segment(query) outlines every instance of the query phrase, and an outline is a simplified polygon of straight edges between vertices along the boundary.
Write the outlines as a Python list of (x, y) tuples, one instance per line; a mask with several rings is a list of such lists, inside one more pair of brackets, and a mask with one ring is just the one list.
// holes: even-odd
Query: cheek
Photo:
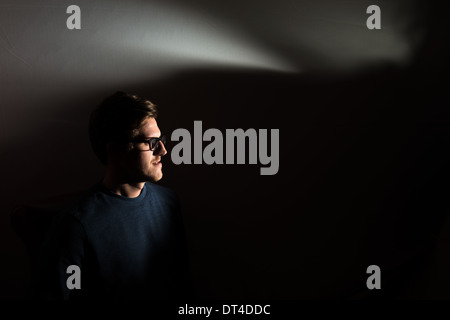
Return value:
[(153, 156), (150, 154), (152, 153), (142, 153), (138, 160), (139, 166), (143, 168), (147, 168), (151, 166), (151, 163), (153, 159)]
[(131, 170), (132, 168), (139, 169), (143, 169), (149, 166), (150, 162), (151, 156), (147, 154), (144, 152), (134, 152), (136, 153), (131, 153), (127, 159), (126, 160), (127, 165)]

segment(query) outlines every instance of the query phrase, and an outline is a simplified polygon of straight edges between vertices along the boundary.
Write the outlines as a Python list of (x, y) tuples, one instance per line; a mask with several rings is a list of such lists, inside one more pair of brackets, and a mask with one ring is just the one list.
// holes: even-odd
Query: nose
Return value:
[(155, 151), (154, 154), (159, 156), (163, 156), (167, 154), (167, 151), (163, 142), (161, 141), (159, 141), (158, 144), (158, 146)]

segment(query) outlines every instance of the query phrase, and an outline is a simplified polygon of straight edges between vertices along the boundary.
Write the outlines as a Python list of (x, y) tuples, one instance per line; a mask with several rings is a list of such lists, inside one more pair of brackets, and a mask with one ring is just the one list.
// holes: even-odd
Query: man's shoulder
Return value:
[[(87, 218), (89, 221), (93, 219), (95, 220), (100, 219), (111, 210), (112, 205), (109, 201), (114, 200), (104, 194), (105, 192), (99, 184), (95, 184), (76, 200), (72, 202), (72, 204), (67, 207), (66, 213), (83, 223)], [(147, 194), (146, 196), (155, 199), (160, 203), (164, 203), (168, 205), (177, 207), (180, 206), (180, 201), (176, 192), (170, 188), (165, 186), (150, 182), (146, 182)], [(114, 203), (114, 209), (118, 209), (117, 203)]]
[(181, 210), (181, 206), (179, 197), (175, 191), (168, 187), (157, 184), (150, 182), (146, 182), (146, 186), (148, 189), (148, 195), (152, 201), (148, 202), (154, 204), (158, 203), (165, 207), (169, 210), (173, 210), (177, 212)]
[(101, 197), (99, 196), (100, 192), (99, 184), (97, 183), (89, 188), (68, 206), (65, 213), (81, 221), (83, 217), (91, 212), (94, 212), (98, 207), (102, 205)]
[(154, 183), (150, 182), (146, 182), (146, 187), (149, 188), (150, 192), (156, 193), (157, 195), (162, 197), (166, 197), (170, 199), (178, 201), (180, 199), (179, 198), (175, 191), (168, 187)]

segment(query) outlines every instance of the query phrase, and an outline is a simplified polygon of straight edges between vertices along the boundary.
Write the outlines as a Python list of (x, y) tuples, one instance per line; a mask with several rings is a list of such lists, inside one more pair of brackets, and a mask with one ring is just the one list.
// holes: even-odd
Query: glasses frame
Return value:
[[(159, 137), (154, 137), (147, 139), (135, 139), (130, 141), (130, 142), (135, 143), (147, 143), (149, 147), (149, 150), (146, 151), (154, 151), (152, 152), (159, 150), (160, 147), (161, 149), (160, 143), (162, 143), (165, 147), (166, 141), (166, 137), (167, 136), (163, 135)], [(154, 144), (153, 149), (151, 146), (153, 142)]]

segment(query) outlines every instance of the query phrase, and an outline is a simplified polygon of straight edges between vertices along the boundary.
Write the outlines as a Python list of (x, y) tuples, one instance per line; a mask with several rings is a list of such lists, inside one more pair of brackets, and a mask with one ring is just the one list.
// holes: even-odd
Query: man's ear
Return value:
[(112, 142), (108, 142), (106, 146), (106, 149), (107, 157), (109, 161), (113, 160), (117, 158), (119, 154), (119, 149), (118, 145)]
[(118, 159), (124, 156), (127, 152), (126, 146), (120, 143), (108, 142), (106, 146), (106, 151), (109, 159), (113, 160)]

